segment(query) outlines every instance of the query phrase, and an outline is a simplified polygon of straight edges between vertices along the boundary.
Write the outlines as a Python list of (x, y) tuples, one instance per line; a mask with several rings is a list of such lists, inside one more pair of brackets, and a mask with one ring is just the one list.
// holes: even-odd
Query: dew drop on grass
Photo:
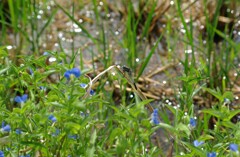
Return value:
[(77, 28), (73, 30), (75, 31), (74, 32), (78, 33), (82, 32), (82, 29), (81, 28)]
[(83, 19), (79, 19), (79, 21), (78, 19), (79, 23), (83, 23)]
[(56, 60), (56, 58), (54, 57), (50, 57), (49, 60), (49, 62), (55, 62)]
[(166, 84), (168, 82), (164, 80), (163, 83), (164, 84)]
[(237, 100), (239, 100), (239, 97), (237, 96), (234, 98)]
[(44, 13), (43, 10), (39, 10), (39, 14), (43, 14)]
[(135, 96), (132, 94), (131, 93), (130, 98), (133, 98)]
[(57, 47), (60, 45), (57, 43), (55, 43), (54, 46)]
[(37, 15), (37, 19), (41, 19), (41, 15)]
[(14, 46), (8, 45), (6, 48), (9, 50), (11, 50), (13, 47)]
[(235, 78), (238, 74), (236, 73), (234, 73)]
[(58, 35), (59, 38), (62, 38), (63, 37), (63, 33), (61, 32), (59, 32)]
[(115, 72), (112, 72), (112, 75), (115, 76)]
[(103, 6), (103, 2), (101, 0), (99, 3), (100, 6)]
[(115, 35), (119, 35), (119, 31), (115, 31)]
[(136, 58), (136, 62), (139, 62), (141, 60), (138, 58)]
[(170, 5), (174, 5), (174, 1), (170, 1)]

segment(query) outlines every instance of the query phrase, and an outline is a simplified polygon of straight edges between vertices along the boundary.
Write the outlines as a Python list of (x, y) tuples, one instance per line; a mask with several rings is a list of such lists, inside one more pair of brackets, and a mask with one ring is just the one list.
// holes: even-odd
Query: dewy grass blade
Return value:
[(148, 55), (144, 61), (142, 65), (138, 74), (137, 79), (137, 81), (142, 74), (148, 64), (150, 60), (158, 45), (158, 44), (162, 38), (163, 36), (163, 32), (160, 37), (159, 37), (155, 43), (155, 44), (150, 51)]

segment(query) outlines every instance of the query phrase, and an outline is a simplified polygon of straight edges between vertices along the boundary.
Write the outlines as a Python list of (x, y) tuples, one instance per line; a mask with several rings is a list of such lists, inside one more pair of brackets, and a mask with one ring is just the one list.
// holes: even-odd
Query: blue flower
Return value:
[(192, 127), (196, 127), (196, 120), (194, 118), (190, 118), (190, 126)]
[(52, 115), (49, 115), (48, 119), (52, 121), (53, 123), (57, 121), (56, 117)]
[(0, 151), (0, 157), (4, 157), (4, 152), (2, 151)]
[(229, 148), (230, 150), (235, 152), (238, 151), (238, 145), (233, 143), (229, 145)]
[(43, 54), (45, 56), (51, 55), (49, 53), (45, 51)]
[(72, 139), (76, 140), (77, 139), (77, 135), (76, 134), (74, 135), (68, 135), (69, 140), (70, 139)]
[(91, 89), (90, 91), (90, 95), (94, 95), (95, 91)]
[(193, 140), (195, 141), (193, 143), (195, 147), (197, 147), (205, 143), (204, 142), (204, 141)]
[(71, 75), (73, 75), (78, 78), (79, 76), (80, 78), (81, 73), (79, 69), (78, 68), (74, 68), (70, 70), (68, 70), (64, 73), (64, 77), (68, 79), (69, 80)]
[(156, 125), (158, 125), (160, 123), (158, 117), (158, 109), (154, 109), (154, 110), (151, 116), (151, 122)]
[(29, 95), (25, 94), (21, 96), (16, 96), (14, 99), (15, 102), (19, 103), (23, 103), (27, 100), (28, 96)]
[(216, 152), (209, 152), (211, 153), (207, 153), (207, 157), (216, 157)]
[(85, 88), (87, 85), (88, 84), (82, 83), (79, 85), (83, 88)]
[(2, 121), (2, 126), (1, 130), (4, 132), (10, 132), (11, 128), (10, 125), (7, 124), (6, 126), (4, 121), (3, 123)]
[(15, 133), (16, 131), (16, 135), (17, 133), (18, 135), (22, 134), (22, 131), (20, 129), (16, 129)]
[(43, 91), (46, 91), (47, 88), (43, 86), (40, 86), (39, 89)]
[(58, 129), (56, 129), (55, 133), (52, 133), (52, 137), (53, 135), (54, 137), (59, 135), (60, 134), (60, 130)]

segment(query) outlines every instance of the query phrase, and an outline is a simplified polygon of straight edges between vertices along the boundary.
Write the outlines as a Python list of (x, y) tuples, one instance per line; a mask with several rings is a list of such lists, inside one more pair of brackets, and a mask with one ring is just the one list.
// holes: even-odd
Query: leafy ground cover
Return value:
[(0, 156), (168, 156), (206, 156), (210, 157), (221, 156), (239, 156), (240, 132), (240, 111), (239, 107), (240, 85), (240, 58), (239, 54), (240, 46), (240, 18), (239, 2), (227, 0), (211, 1), (206, 0), (184, 1), (108, 1), (23, 1), (2, 0), (0, 4), (0, 26), (1, 30), (0, 49), (0, 123)]

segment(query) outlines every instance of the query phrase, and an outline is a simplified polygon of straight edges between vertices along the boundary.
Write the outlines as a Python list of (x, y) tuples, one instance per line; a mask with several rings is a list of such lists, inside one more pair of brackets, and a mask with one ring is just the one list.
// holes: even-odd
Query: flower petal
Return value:
[(29, 95), (25, 94), (24, 95), (23, 94), (21, 98), (24, 103), (27, 99), (29, 97), (27, 96)]
[(11, 129), (10, 125), (7, 125), (5, 126), (1, 129), (5, 132), (9, 132)]
[(18, 103), (22, 103), (22, 98), (20, 96), (16, 96), (14, 99), (14, 101)]
[(190, 126), (192, 127), (196, 127), (196, 120), (194, 118), (190, 118)]
[(78, 77), (76, 78), (80, 77), (81, 73), (79, 69), (77, 68), (73, 68), (72, 70), (71, 68), (71, 73), (75, 75), (75, 77)]
[(229, 145), (229, 148), (230, 150), (235, 152), (238, 151), (238, 145), (233, 143)]
[(69, 70), (64, 73), (64, 77), (68, 79), (69, 81), (71, 73)]

